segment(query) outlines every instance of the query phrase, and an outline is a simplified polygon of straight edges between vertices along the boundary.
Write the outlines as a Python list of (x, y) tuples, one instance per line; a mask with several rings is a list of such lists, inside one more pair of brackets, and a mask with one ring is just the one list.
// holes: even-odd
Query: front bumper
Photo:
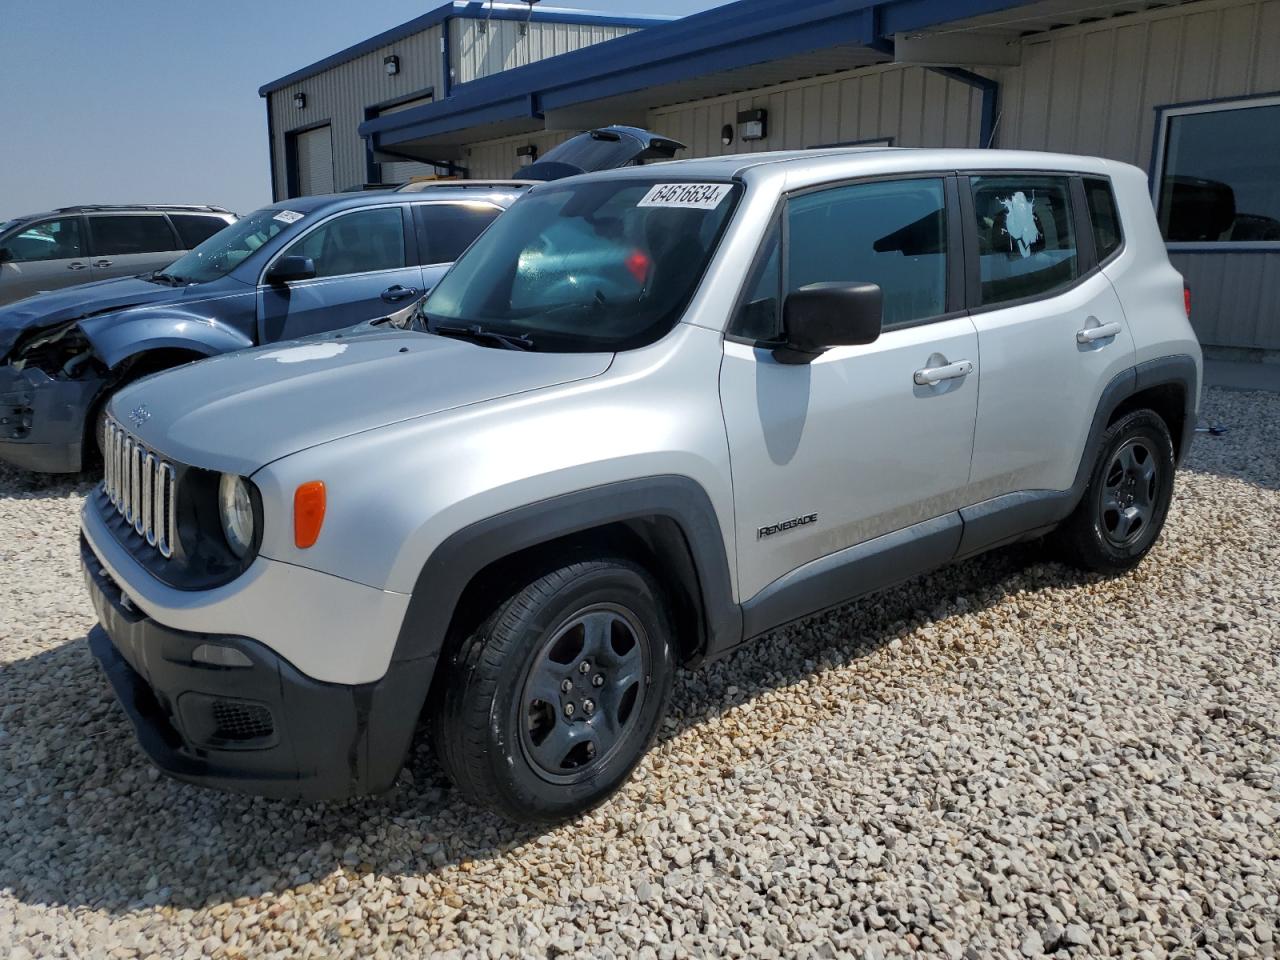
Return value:
[[(309, 800), (338, 799), (386, 790), (394, 783), (407, 753), (434, 667), (434, 660), (395, 663), (378, 682), (350, 686), (313, 680), (259, 642), (244, 637), (203, 634), (171, 629), (148, 617), (126, 599), (86, 542), (81, 541), (82, 565), (100, 625), (89, 634), (90, 645), (136, 731), (141, 747), (161, 770), (182, 781), (258, 795)], [(249, 660), (249, 667), (211, 666), (192, 658), (193, 651), (204, 643), (230, 647)]]
[(27, 470), (49, 473), (75, 473), (82, 469), (86, 418), (90, 407), (102, 387), (102, 382), (95, 378), (84, 380), (57, 380), (37, 369), (16, 370), (8, 363), (0, 366), (0, 459)]

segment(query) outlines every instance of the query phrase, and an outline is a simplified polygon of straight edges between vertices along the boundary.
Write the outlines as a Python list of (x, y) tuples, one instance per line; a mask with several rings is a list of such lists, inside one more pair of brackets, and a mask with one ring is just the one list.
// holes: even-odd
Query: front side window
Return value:
[(14, 262), (32, 262), (50, 260), (72, 259), (83, 255), (83, 248), (79, 217), (70, 217), (39, 222), (24, 229), (0, 243), (9, 253)]
[(981, 285), (981, 304), (985, 306), (1051, 294), (1072, 284), (1079, 277), (1079, 261), (1070, 196), (1070, 183), (1067, 177), (1012, 175), (973, 178), (971, 182), (975, 209)]
[(458, 203), (419, 204), (415, 209), (419, 227), (420, 246), (424, 249), (420, 260), (424, 264), (440, 264), (454, 262), (502, 211), (488, 203)]
[(1164, 115), (1159, 175), (1158, 216), (1162, 232), (1167, 242), (1211, 243), (1280, 242), (1280, 97), (1168, 110)]
[(303, 215), (269, 206), (239, 220), (216, 233), (166, 268), (167, 274), (183, 282), (192, 283), (211, 282), (227, 275), (272, 239), (295, 223), (300, 230), (309, 222)]
[(179, 246), (163, 215), (103, 215), (92, 217), (90, 221), (93, 255), (98, 256), (117, 256), (152, 253), (175, 250)]
[(330, 277), (402, 268), (406, 266), (403, 222), (401, 208), (397, 206), (357, 211), (340, 215), (328, 221), (296, 241), (282, 252), (282, 256), (296, 256), (309, 257), (314, 261), (317, 277)]
[(527, 194), (477, 239), (434, 290), (425, 305), (429, 328), (475, 326), (490, 332), (527, 337), (535, 349), (581, 352), (631, 349), (656, 340), (678, 322), (707, 267), (737, 201), (741, 188), (729, 183), (673, 183), (652, 178), (559, 183)]
[(947, 295), (947, 232), (944, 182), (939, 179), (916, 179), (851, 185), (803, 195), (792, 199), (787, 206), (786, 293), (814, 283), (842, 281), (876, 283), (883, 290), (885, 327), (902, 326), (945, 314)]

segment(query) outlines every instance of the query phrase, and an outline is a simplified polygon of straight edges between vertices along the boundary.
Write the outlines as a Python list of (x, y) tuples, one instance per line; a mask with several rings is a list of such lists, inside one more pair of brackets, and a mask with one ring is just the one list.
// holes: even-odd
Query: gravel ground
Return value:
[(0, 947), (2, 955), (195, 957), (496, 955), (882, 957), (926, 954), (953, 957), (1277, 957), (1280, 946), (1280, 395), (1209, 391), (1205, 418), (1231, 426), (1228, 437), (1199, 437), (1162, 543), (1137, 573), (1112, 581), (1077, 575), (1024, 546), (960, 565), (774, 635), (727, 661), (678, 681), (671, 723), (621, 796), (580, 822), (541, 834), (517, 830), (453, 798), (424, 746), (418, 748), (406, 780), (387, 796), (339, 805), (301, 805), (229, 796), (160, 779), (142, 757), (82, 639), (93, 622), (76, 565), (76, 513), (87, 483), (51, 484), (0, 469)]

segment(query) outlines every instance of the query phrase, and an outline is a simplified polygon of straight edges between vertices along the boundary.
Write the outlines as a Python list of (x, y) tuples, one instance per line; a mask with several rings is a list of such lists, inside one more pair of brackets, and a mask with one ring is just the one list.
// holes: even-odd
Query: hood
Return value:
[(216, 357), (149, 377), (119, 392), (110, 404), (113, 416), (145, 444), (180, 462), (247, 476), (272, 461), (313, 446), (386, 425), (542, 388), (597, 376), (608, 370), (613, 354), (558, 354), (505, 350), (413, 331), (378, 331), (372, 333), (291, 341)]
[(58, 325), (63, 322), (138, 305), (177, 301), (209, 295), (207, 289), (197, 295), (198, 286), (172, 287), (133, 277), (124, 277), (93, 282), (36, 295), (0, 308), (0, 359), (6, 357), (14, 344), (23, 334)]

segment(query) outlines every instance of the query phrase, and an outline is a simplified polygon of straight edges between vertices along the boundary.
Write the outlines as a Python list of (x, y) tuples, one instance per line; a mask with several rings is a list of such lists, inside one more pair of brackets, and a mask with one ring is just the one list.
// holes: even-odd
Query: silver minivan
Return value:
[(50, 290), (161, 269), (232, 222), (237, 217), (223, 208), (205, 205), (134, 205), (126, 206), (72, 206), (0, 223), (0, 306)]

